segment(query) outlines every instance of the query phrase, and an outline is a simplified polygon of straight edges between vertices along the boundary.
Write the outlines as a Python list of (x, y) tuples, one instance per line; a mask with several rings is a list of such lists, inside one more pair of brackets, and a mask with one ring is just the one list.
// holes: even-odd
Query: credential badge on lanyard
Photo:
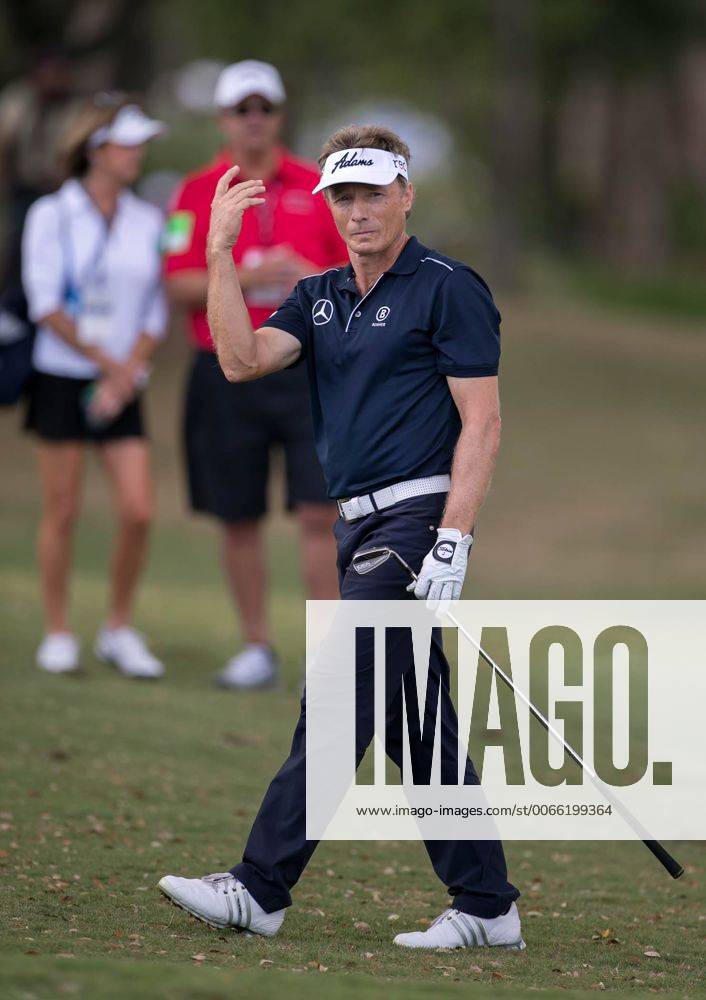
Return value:
[(95, 247), (81, 275), (76, 275), (75, 260), (70, 242), (71, 238), (70, 225), (62, 225), (61, 232), (65, 234), (65, 249), (68, 254), (66, 303), (69, 310), (76, 320), (78, 341), (85, 345), (104, 347), (112, 340), (114, 321), (114, 303), (111, 296), (106, 258), (112, 223), (102, 221), (102, 229)]
[[(268, 184), (264, 203), (254, 207), (253, 214), (258, 236), (258, 244), (249, 247), (244, 251), (241, 263), (246, 268), (255, 268), (273, 255), (277, 254), (278, 250), (274, 243), (275, 218), (281, 195), (282, 182), (277, 179)], [(267, 286), (262, 285), (249, 289), (245, 296), (248, 307), (272, 309), (280, 305), (292, 289), (288, 282), (273, 282)]]

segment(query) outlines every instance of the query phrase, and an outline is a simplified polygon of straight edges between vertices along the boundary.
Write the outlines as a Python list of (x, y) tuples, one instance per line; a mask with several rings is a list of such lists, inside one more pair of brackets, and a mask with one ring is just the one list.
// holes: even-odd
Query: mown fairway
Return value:
[[(161, 510), (137, 619), (168, 666), (168, 678), (157, 686), (130, 685), (93, 660), (89, 650), (103, 610), (110, 522), (105, 490), (93, 463), (76, 547), (75, 622), (86, 652), (84, 676), (64, 679), (41, 676), (32, 663), (41, 628), (33, 555), (33, 533), (38, 509), (30, 444), (16, 433), (17, 414), (2, 416), (0, 635), (2, 690), (0, 834), (2, 956), (0, 990), (6, 997), (148, 997), (305, 996), (318, 989), (327, 997), (474, 995), (612, 991), (695, 997), (703, 992), (706, 849), (697, 843), (670, 845), (688, 873), (673, 883), (640, 844), (507, 843), (511, 876), (521, 889), (526, 953), (465, 952), (411, 953), (394, 948), (392, 938), (400, 929), (421, 927), (444, 907), (446, 898), (418, 844), (323, 844), (297, 891), (280, 936), (269, 942), (212, 932), (166, 904), (154, 888), (159, 876), (169, 871), (195, 875), (227, 869), (235, 862), (267, 781), (286, 753), (296, 715), (304, 652), (303, 602), (298, 586), (296, 537), (290, 524), (277, 517), (270, 526), (275, 637), (284, 662), (283, 686), (274, 694), (222, 694), (209, 687), (210, 676), (235, 649), (237, 634), (222, 585), (211, 526), (184, 516), (177, 443), (183, 355), (177, 338), (166, 350), (151, 399)], [(703, 394), (706, 346), (696, 323), (653, 323), (552, 302), (534, 302), (505, 307), (504, 448), (470, 566), (467, 597), (702, 597), (706, 546), (704, 529)]]

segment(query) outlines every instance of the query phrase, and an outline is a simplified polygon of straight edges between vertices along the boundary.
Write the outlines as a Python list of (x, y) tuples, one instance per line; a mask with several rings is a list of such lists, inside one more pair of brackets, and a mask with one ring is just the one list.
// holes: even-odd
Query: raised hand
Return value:
[(249, 208), (264, 202), (265, 187), (261, 180), (249, 180), (230, 186), (240, 171), (240, 166), (233, 166), (226, 171), (218, 182), (211, 205), (211, 213), (207, 249), (209, 254), (231, 251), (237, 240), (241, 230), (244, 212)]

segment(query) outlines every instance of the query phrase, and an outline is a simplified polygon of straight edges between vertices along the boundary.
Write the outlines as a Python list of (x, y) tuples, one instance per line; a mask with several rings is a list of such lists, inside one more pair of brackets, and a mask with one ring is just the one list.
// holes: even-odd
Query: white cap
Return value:
[(124, 146), (137, 146), (166, 132), (166, 125), (162, 122), (151, 119), (136, 105), (126, 105), (119, 110), (111, 123), (94, 131), (89, 139), (89, 146), (94, 148), (109, 142)]
[(398, 154), (374, 148), (357, 148), (338, 151), (329, 155), (325, 161), (320, 181), (311, 193), (316, 193), (332, 185), (344, 183), (361, 183), (382, 186), (392, 183), (398, 175), (408, 180), (408, 169), (406, 159)]
[(254, 95), (262, 96), (274, 104), (279, 105), (285, 101), (286, 93), (280, 74), (274, 66), (257, 60), (245, 60), (225, 67), (219, 75), (214, 94), (214, 102), (217, 107), (222, 108), (234, 107), (247, 97)]

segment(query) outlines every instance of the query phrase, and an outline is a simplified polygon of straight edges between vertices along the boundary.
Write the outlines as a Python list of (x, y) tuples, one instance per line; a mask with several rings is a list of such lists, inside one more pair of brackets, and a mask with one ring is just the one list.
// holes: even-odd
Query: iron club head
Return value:
[(378, 547), (362, 550), (355, 553), (352, 559), (352, 565), (355, 571), (361, 575), (365, 575), (383, 564), (391, 558), (397, 562), (409, 575), (411, 579), (417, 581), (417, 576), (407, 563), (394, 549), (387, 547)]
[(352, 564), (355, 571), (361, 575), (365, 575), (384, 563), (391, 557), (391, 550), (385, 547), (381, 547), (362, 551), (355, 553), (352, 559)]

